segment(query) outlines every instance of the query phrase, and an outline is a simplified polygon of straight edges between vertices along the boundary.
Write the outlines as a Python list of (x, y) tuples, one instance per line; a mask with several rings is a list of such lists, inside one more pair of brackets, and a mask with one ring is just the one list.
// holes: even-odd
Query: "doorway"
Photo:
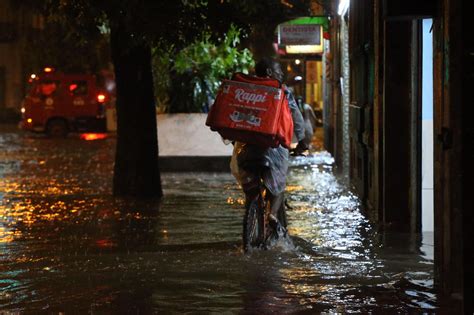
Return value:
[(0, 109), (6, 107), (6, 71), (5, 67), (0, 66)]
[(433, 110), (434, 106), (433, 97), (433, 52), (432, 19), (424, 19), (422, 23), (422, 109), (421, 118), (422, 122), (421, 141), (422, 152), (421, 161), (421, 178), (421, 188), (422, 194), (421, 198), (422, 216), (422, 232), (426, 234), (426, 232), (433, 234), (434, 228), (434, 152), (433, 141), (434, 137), (433, 120)]

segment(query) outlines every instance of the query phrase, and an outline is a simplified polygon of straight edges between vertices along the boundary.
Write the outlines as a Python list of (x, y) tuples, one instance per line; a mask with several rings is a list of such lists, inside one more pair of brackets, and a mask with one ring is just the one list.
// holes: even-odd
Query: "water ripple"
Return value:
[(66, 139), (52, 140), (39, 136), (11, 131), (0, 134), (0, 311), (40, 313), (128, 313), (299, 313), (335, 312), (348, 313), (430, 311), (435, 308), (436, 296), (433, 291), (433, 257), (420, 240), (404, 235), (378, 234), (361, 211), (359, 199), (333, 174), (333, 158), (326, 152), (320, 152), (306, 158), (294, 158), (289, 176), (287, 194), (292, 210), (288, 211), (291, 239), (277, 243), (272, 249), (243, 254), (241, 245), (243, 194), (230, 174), (208, 173), (163, 174), (164, 198), (162, 202), (136, 202), (111, 197), (111, 185), (115, 141), (113, 137), (96, 141), (84, 141), (74, 135)]

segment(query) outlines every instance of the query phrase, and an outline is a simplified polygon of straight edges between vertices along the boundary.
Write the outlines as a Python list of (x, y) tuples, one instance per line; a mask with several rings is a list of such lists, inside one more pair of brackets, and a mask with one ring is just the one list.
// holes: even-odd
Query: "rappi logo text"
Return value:
[(266, 99), (267, 93), (263, 94), (251, 93), (246, 91), (242, 89), (239, 89), (235, 90), (235, 99), (239, 101), (240, 102), (245, 102), (254, 104), (257, 103), (262, 103), (266, 101)]

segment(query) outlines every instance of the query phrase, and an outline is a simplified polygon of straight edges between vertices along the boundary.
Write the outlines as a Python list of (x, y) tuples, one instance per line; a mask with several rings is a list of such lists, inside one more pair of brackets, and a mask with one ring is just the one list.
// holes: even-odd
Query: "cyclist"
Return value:
[[(277, 218), (279, 209), (284, 206), (284, 192), (286, 185), (286, 178), (289, 161), (289, 150), (281, 146), (274, 148), (263, 148), (253, 145), (237, 142), (235, 142), (231, 165), (232, 172), (242, 187), (246, 198), (245, 206), (248, 207), (250, 203), (259, 193), (259, 174), (247, 167), (252, 164), (257, 167), (260, 166), (265, 166), (265, 170), (262, 175), (264, 184), (270, 194), (269, 199), (271, 206), (270, 222), (277, 231), (282, 225), (286, 227), (286, 222), (280, 222)], [(292, 93), (283, 85), (290, 109), (293, 121), (294, 134), (298, 140), (298, 144), (295, 151), (300, 152), (308, 149), (303, 140), (305, 136), (304, 124), (304, 120)], [(264, 58), (256, 64), (255, 70), (257, 77), (269, 77), (277, 80), (282, 83), (283, 79), (283, 73), (280, 64), (275, 60), (271, 58)]]

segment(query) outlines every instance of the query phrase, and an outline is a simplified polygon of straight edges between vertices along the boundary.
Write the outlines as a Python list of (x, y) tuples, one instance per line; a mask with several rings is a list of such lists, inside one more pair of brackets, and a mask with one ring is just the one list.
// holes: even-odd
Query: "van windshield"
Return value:
[(59, 82), (57, 81), (56, 81), (47, 80), (39, 82), (39, 83), (36, 88), (36, 93), (39, 94), (43, 96), (52, 96), (57, 91), (59, 86)]

